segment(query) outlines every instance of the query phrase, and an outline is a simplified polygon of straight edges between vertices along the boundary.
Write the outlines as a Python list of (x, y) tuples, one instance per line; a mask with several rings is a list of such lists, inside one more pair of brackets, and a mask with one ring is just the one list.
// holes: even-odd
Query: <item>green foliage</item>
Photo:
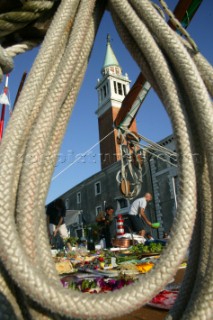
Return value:
[(163, 247), (164, 246), (160, 243), (151, 242), (151, 243), (147, 245), (141, 244), (137, 244), (131, 247), (130, 250), (133, 254), (139, 255), (145, 253), (160, 253), (162, 251)]
[(149, 248), (151, 252), (160, 253), (162, 250), (162, 244), (160, 243), (150, 243)]
[(78, 238), (76, 237), (70, 237), (65, 239), (65, 244), (70, 243), (71, 246), (76, 246), (78, 242)]

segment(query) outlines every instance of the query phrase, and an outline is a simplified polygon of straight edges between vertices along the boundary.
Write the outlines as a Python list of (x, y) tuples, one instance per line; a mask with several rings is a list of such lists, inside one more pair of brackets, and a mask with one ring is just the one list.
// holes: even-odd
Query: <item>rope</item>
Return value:
[(100, 140), (91, 147), (80, 156), (77, 158), (76, 159), (76, 160), (71, 163), (58, 173), (52, 178), (52, 182), (54, 180), (63, 173), (67, 170), (73, 165), (77, 162), (83, 157), (87, 155), (91, 151), (98, 145), (103, 141), (109, 137), (114, 131), (116, 129), (114, 129), (110, 132)]
[[(157, 152), (157, 154), (153, 152), (152, 153), (152, 148), (150, 148), (144, 145), (140, 144), (137, 146), (139, 146), (143, 149), (145, 153), (148, 153), (159, 160), (160, 160), (171, 165), (175, 167), (176, 167), (178, 166), (174, 163), (168, 160), (161, 155), (163, 154), (158, 154)], [(169, 154), (164, 152), (164, 155), (166, 155), (173, 159), (173, 161), (177, 162), (177, 158), (175, 157), (178, 155), (173, 154), (175, 155), (169, 155)], [(159, 152), (159, 150), (154, 148), (153, 149), (154, 150), (156, 151)]]
[(14, 66), (12, 58), (19, 54), (23, 53), (32, 49), (35, 47), (37, 47), (41, 42), (41, 40), (35, 40), (33, 41), (23, 41), (23, 42), (16, 45), (14, 45), (5, 49), (4, 48), (0, 46), (0, 81), (2, 81), (3, 75), (4, 74), (10, 73), (12, 71)]
[[(142, 171), (141, 158), (141, 154), (138, 153), (139, 151), (135, 144), (130, 142), (133, 140), (127, 141), (125, 134), (124, 134), (119, 131), (118, 136), (122, 143), (120, 144), (121, 164), (121, 170), (117, 171), (116, 180), (120, 188), (121, 193), (127, 198), (132, 199), (138, 196), (139, 192), (141, 191), (142, 179)], [(137, 136), (131, 133), (132, 138)], [(137, 158), (140, 157), (140, 160)]]
[(165, 1), (163, 0), (159, 0), (160, 3), (162, 7), (166, 13), (169, 17), (171, 22), (179, 31), (182, 35), (184, 35), (196, 53), (199, 51), (197, 46), (193, 39), (191, 38), (189, 34), (186, 30), (181, 24), (179, 20), (175, 18), (175, 16), (171, 10), (170, 11)]
[(13, 68), (13, 61), (6, 53), (4, 49), (0, 46), (0, 81), (2, 81), (3, 75), (4, 74), (6, 74), (10, 72)]
[[(145, 157), (143, 155), (151, 154), (154, 157), (170, 165), (177, 167), (174, 161), (177, 163), (177, 154), (171, 150), (162, 146), (139, 134), (135, 135), (134, 133), (129, 130), (122, 124), (118, 130), (118, 137), (120, 142), (121, 165), (121, 169), (117, 172), (116, 176), (116, 180), (120, 189), (121, 193), (127, 198), (132, 199), (138, 196), (141, 190), (142, 182), (142, 163)], [(140, 141), (141, 139), (150, 145), (142, 145)], [(172, 157), (173, 162), (169, 161)], [(164, 157), (166, 154), (166, 158)]]
[[(202, 82), (196, 80), (200, 79), (199, 74), (197, 78), (197, 73), (195, 70), (194, 66), (191, 62), (189, 66), (188, 64), (188, 72), (184, 72), (184, 80), (183, 77), (183, 73), (181, 72), (180, 80), (181, 78), (183, 82), (181, 89), (183, 90), (184, 85), (184, 83), (187, 87), (189, 83), (191, 88), (190, 93), (188, 99), (187, 103), (191, 101), (191, 106), (190, 111), (188, 107), (188, 115), (190, 119), (191, 122), (192, 120), (192, 127), (197, 126), (199, 130), (195, 133), (199, 133), (202, 137), (203, 140), (205, 134), (201, 132), (204, 124), (202, 121), (202, 126), (198, 121), (198, 112), (200, 118), (200, 115), (203, 119), (206, 111), (207, 118), (208, 114), (212, 114), (212, 109), (210, 106), (211, 102), (210, 104), (209, 97), (206, 95), (205, 97), (205, 92), (206, 92)], [(172, 59), (173, 57), (172, 62), (177, 66), (177, 62), (176, 58), (178, 57), (177, 52), (178, 51), (171, 50), (171, 46), (174, 42), (174, 36), (170, 37), (170, 41), (163, 36), (158, 32), (159, 33), (157, 34), (162, 36), (158, 40), (161, 41), (161, 45), (168, 43), (170, 44), (170, 50), (167, 46), (167, 53)], [(201, 308), (204, 316), (205, 313), (208, 314), (212, 311), (210, 303), (210, 299), (209, 298), (208, 303)], [(149, 27), (151, 28), (155, 26), (155, 28), (158, 21), (159, 20), (154, 20), (152, 15), (147, 23), (149, 23)], [(210, 147), (209, 143), (211, 140), (211, 132), (208, 137), (206, 136), (206, 137), (208, 141), (208, 150), (205, 149), (205, 154), (206, 153), (208, 153), (208, 157), (212, 150), (212, 147)], [(209, 122), (209, 118), (208, 123), (203, 127), (208, 128), (205, 133), (208, 135), (208, 130), (210, 129), (211, 131), (212, 126)], [(187, 61), (184, 62), (182, 66), (181, 71), (183, 71), (183, 69), (187, 70)], [(198, 106), (202, 105), (207, 107), (208, 110), (205, 109), (205, 111), (201, 116), (202, 111), (201, 107)], [(209, 217), (211, 215), (211, 211), (209, 210), (205, 212)], [(193, 302), (194, 311), (196, 314), (196, 305), (194, 301)], [(211, 161), (209, 161), (208, 164), (209, 165), (208, 170), (210, 170), (211, 165)], [(200, 87), (198, 91), (200, 95), (200, 98), (195, 91)], [(199, 154), (201, 154), (201, 159), (202, 157), (202, 151), (204, 152), (203, 150), (199, 150)], [(206, 106), (205, 104), (204, 100), (208, 101)], [(204, 286), (200, 282), (197, 288), (201, 285)], [(181, 48), (181, 47), (177, 46), (176, 50)], [(193, 282), (191, 282), (191, 289), (193, 286)], [(159, 30), (159, 23), (158, 25), (158, 29), (155, 29), (159, 31), (161, 28)], [(182, 63), (184, 60), (183, 55), (182, 57)], [(199, 83), (198, 88), (195, 84)], [(191, 318), (195, 319), (196, 318), (192, 316), (189, 318)], [(200, 143), (199, 147), (203, 144), (199, 141)], [(178, 142), (178, 135), (177, 135), (176, 138)], [(140, 3), (141, 7), (144, 3)], [(196, 110), (192, 115), (192, 111)], [(183, 175), (184, 179), (186, 178), (185, 174), (184, 176)], [(211, 118), (210, 122), (212, 121), (212, 117), (209, 117)], [(198, 190), (198, 195), (200, 192), (200, 190)], [(189, 296), (187, 296), (188, 301), (189, 300)], [(185, 96), (187, 96), (187, 93), (185, 93)], [(195, 105), (195, 100), (196, 102), (196, 108)], [(194, 123), (195, 119), (197, 122)], [(176, 129), (177, 127), (177, 123), (175, 128)], [(165, 35), (168, 34), (169, 33), (165, 33)], [(193, 88), (193, 83), (194, 83), (194, 87)], [(155, 18), (157, 19), (157, 15)], [(196, 96), (196, 98), (193, 97)], [(185, 58), (187, 57), (186, 55)], [(189, 129), (189, 124), (188, 127)], [(210, 224), (211, 226), (211, 221)], [(178, 238), (177, 241), (179, 240)]]
[(206, 60), (200, 52), (194, 54), (194, 52), (186, 41), (182, 38), (180, 38), (194, 62), (208, 90), (210, 95), (213, 96), (213, 68), (211, 64)]
[[(13, 287), (13, 283), (19, 287), (26, 301), (25, 305), (31, 318), (38, 319), (48, 318), (55, 319), (61, 317), (87, 319), (108, 319), (131, 312), (145, 304), (173, 278), (191, 242), (189, 262), (179, 298), (166, 319), (210, 319), (213, 313), (212, 299), (213, 271), (212, 237), (213, 233), (212, 209), (213, 167), (213, 115), (211, 99), (209, 95), (211, 85), (205, 85), (211, 77), (213, 71), (208, 69), (208, 76), (203, 80), (203, 74), (208, 65), (200, 55), (193, 53), (193, 59), (180, 38), (166, 23), (148, 0), (109, 0), (107, 3), (117, 29), (124, 43), (144, 73), (147, 80), (155, 90), (164, 104), (172, 123), (177, 147), (179, 175), (179, 192), (177, 202), (177, 214), (171, 230), (171, 237), (159, 260), (153, 269), (135, 284), (106, 295), (87, 295), (62, 288), (53, 264), (47, 237), (44, 208), (47, 194), (61, 142), (81, 84), (85, 73), (95, 36), (107, 2), (91, 0), (63, 0), (60, 5), (49, 28), (19, 99), (0, 146), (0, 253), (1, 261), (8, 275), (5, 292), (8, 303), (12, 306), (17, 318), (21, 318), (22, 305), (17, 305), (17, 293)], [(196, 162), (193, 156), (194, 152), (200, 154), (200, 162)], [(3, 311), (5, 318), (11, 314), (11, 307)], [(5, 274), (1, 269), (1, 278), (5, 280)]]
[[(33, 0), (29, 1), (23, 1), (21, 7), (13, 11), (8, 12), (0, 14), (0, 36), (4, 42), (8, 35), (14, 34), (15, 39), (23, 37), (16, 31), (20, 30), (29, 25), (33, 22), (43, 20), (43, 22), (48, 19), (50, 19), (49, 14), (54, 8), (56, 2), (53, 0)], [(0, 81), (2, 81), (3, 75), (11, 72), (13, 68), (13, 61), (11, 58), (17, 55), (26, 51), (30, 50), (42, 42), (42, 38), (36, 39), (30, 41), (22, 40), (22, 42), (12, 46), (5, 48), (1, 41), (0, 52)], [(11, 42), (11, 38), (9, 42)]]
[[(160, 145), (161, 144), (156, 143), (142, 135), (138, 134), (138, 137), (150, 145), (146, 146), (147, 148), (151, 148), (159, 152), (162, 152), (168, 155), (169, 156), (177, 156), (176, 152), (173, 151), (167, 148)], [(134, 141), (133, 142), (134, 144)]]
[(5, 49), (5, 53), (10, 57), (14, 57), (19, 54), (23, 53), (32, 49), (38, 46), (41, 42), (42, 41), (35, 40), (33, 41), (23, 41), (23, 42), (16, 45), (14, 45)]
[(13, 32), (23, 28), (24, 27), (33, 21), (37, 20), (39, 18), (44, 15), (52, 8), (54, 4), (54, 0), (33, 0), (29, 1), (24, 1), (21, 8), (14, 11), (9, 12), (0, 14), (0, 37), (3, 37)]

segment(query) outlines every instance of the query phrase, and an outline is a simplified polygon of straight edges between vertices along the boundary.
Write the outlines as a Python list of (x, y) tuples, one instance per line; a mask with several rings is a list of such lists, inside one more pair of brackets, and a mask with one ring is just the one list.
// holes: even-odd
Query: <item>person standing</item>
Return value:
[(146, 231), (146, 225), (147, 225), (153, 228), (157, 228), (159, 227), (159, 223), (152, 223), (147, 217), (145, 213), (145, 211), (148, 201), (149, 203), (152, 199), (152, 195), (149, 193), (145, 193), (144, 197), (136, 199), (132, 204), (130, 208), (130, 210), (128, 216), (130, 224), (130, 228), (131, 228), (133, 232), (135, 232), (144, 237), (145, 237)]
[(67, 228), (64, 219), (66, 214), (66, 210), (65, 205), (63, 199), (59, 198), (54, 201), (54, 203), (47, 206), (46, 215), (47, 219), (48, 233), (51, 241), (52, 237), (56, 237), (59, 234), (63, 240), (63, 241), (67, 238), (69, 237)]
[(111, 239), (112, 237), (112, 231), (114, 217), (113, 212), (114, 214), (114, 208), (110, 205), (109, 205), (105, 208), (105, 212), (101, 211), (98, 214), (96, 218), (96, 221), (98, 225), (100, 228), (100, 236), (101, 238), (105, 238), (106, 246), (106, 248), (108, 248), (112, 247)]

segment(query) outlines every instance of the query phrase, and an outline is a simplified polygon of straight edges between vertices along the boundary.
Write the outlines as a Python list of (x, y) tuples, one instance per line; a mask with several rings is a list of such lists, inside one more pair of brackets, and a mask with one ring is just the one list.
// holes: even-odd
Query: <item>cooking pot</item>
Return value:
[(112, 242), (112, 243), (114, 247), (127, 248), (131, 246), (132, 245), (134, 245), (134, 240), (125, 238), (115, 238), (117, 239), (113, 239)]

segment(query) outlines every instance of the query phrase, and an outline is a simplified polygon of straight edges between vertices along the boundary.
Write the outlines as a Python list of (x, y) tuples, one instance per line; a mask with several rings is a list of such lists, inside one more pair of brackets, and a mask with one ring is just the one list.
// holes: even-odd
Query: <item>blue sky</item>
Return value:
[[(108, 33), (110, 34), (112, 47), (124, 73), (128, 73), (129, 79), (134, 83), (140, 71), (121, 41), (112, 22), (109, 12), (105, 12), (95, 41), (87, 71), (75, 105), (74, 110), (61, 146), (60, 152), (47, 198), (48, 203), (82, 181), (100, 170), (98, 123), (96, 113), (98, 102), (96, 88), (97, 79), (101, 77), (100, 73), (104, 60), (106, 48), (106, 37)], [(172, 130), (169, 119), (162, 105), (153, 90), (151, 90), (142, 106), (140, 111), (137, 116), (137, 124), (139, 133), (156, 142), (171, 134)], [(213, 45), (212, 41), (213, 19), (213, 4), (212, 0), (204, 0), (187, 30), (197, 44), (201, 52), (212, 65), (213, 63)], [(9, 77), (9, 89), (10, 99), (12, 106), (16, 95), (24, 70), (28, 73), (39, 49), (35, 49), (27, 53), (17, 56), (14, 60), (15, 66)], [(167, 0), (168, 5), (173, 9), (177, 1), (171, 0)], [(92, 148), (92, 149), (85, 157), (81, 155)], [(0, 87), (1, 94), (3, 90), (3, 82)], [(7, 109), (6, 116), (6, 123), (9, 113)], [(60, 174), (64, 169), (65, 171)]]

